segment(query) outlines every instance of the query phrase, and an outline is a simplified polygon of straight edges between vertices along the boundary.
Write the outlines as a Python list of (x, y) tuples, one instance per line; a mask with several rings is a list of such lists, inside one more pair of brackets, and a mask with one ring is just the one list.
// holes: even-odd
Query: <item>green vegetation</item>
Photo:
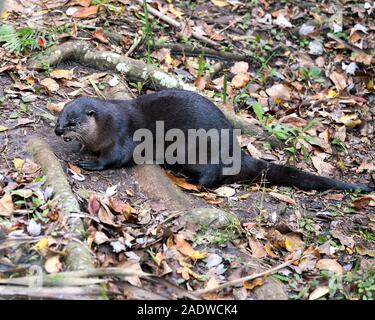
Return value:
[(65, 31), (66, 27), (56, 28), (51, 28), (45, 31), (41, 30), (35, 30), (29, 27), (24, 27), (18, 30), (16, 30), (13, 26), (9, 25), (2, 25), (0, 28), (0, 43), (3, 43), (3, 48), (10, 52), (14, 52), (19, 54), (27, 50), (35, 51), (36, 50), (44, 49), (54, 44), (56, 39), (56, 35)]
[(143, 0), (143, 2), (144, 16), (142, 20), (143, 25), (144, 37), (145, 35), (147, 45), (146, 58), (147, 63), (151, 63), (151, 47), (154, 47), (155, 43), (151, 26), (149, 19), (148, 12), (148, 8), (147, 1)]
[(216, 229), (211, 229), (206, 226), (201, 228), (194, 237), (193, 241), (195, 245), (200, 245), (204, 244), (210, 246), (216, 246), (214, 245), (222, 246), (229, 242), (234, 240), (238, 236), (239, 230), (239, 222), (234, 216), (228, 223), (228, 224), (224, 230)]
[(324, 80), (322, 79), (318, 79), (321, 73), (321, 69), (317, 67), (313, 67), (309, 69), (305, 68), (301, 68), (300, 71), (300, 80), (305, 81), (314, 80), (317, 82), (324, 82)]

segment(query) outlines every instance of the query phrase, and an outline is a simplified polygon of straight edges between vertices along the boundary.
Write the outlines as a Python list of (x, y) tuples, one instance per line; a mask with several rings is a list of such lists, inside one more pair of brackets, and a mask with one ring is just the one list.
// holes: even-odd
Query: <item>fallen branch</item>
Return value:
[(328, 33), (327, 36), (332, 39), (339, 43), (348, 49), (361, 54), (368, 56), (371, 62), (371, 64), (375, 64), (375, 57), (372, 56), (368, 53), (362, 49), (355, 46), (345, 41), (330, 33)]
[[(181, 30), (183, 27), (183, 25), (174, 19), (164, 14), (159, 11), (148, 5), (147, 4), (147, 8), (148, 12), (155, 16), (159, 18), (170, 25), (175, 27)], [(193, 30), (192, 35), (193, 37), (213, 47), (217, 48), (221, 47), (219, 43), (200, 34), (194, 31)], [(143, 4), (143, 0), (137, 0), (137, 1), (143, 8), (144, 2)]]
[(67, 254), (66, 259), (66, 263), (69, 269), (73, 270), (88, 269), (95, 267), (89, 250), (81, 240), (85, 230), (81, 218), (73, 217), (70, 214), (74, 212), (80, 212), (79, 205), (70, 188), (70, 186), (67, 180), (59, 162), (47, 143), (38, 138), (34, 138), (29, 140), (27, 145), (28, 151), (32, 156), (35, 161), (39, 164), (47, 178), (46, 185), (52, 187), (54, 191), (53, 200), (59, 204), (60, 210), (67, 216), (67, 224), (70, 238), (66, 247)]
[(155, 49), (159, 49), (164, 48), (170, 49), (172, 55), (200, 56), (203, 55), (203, 57), (216, 59), (228, 61), (248, 61), (249, 57), (245, 55), (233, 52), (222, 52), (209, 48), (204, 48), (186, 44), (162, 43), (155, 43)]
[(13, 247), (13, 248), (25, 243), (34, 243), (39, 241), (42, 237), (20, 237), (18, 238), (11, 238), (1, 239), (0, 246), (0, 250)]
[(194, 293), (199, 295), (201, 296), (205, 294), (217, 291), (228, 287), (235, 286), (241, 284), (246, 281), (249, 281), (254, 279), (272, 274), (290, 265), (294, 262), (302, 258), (298, 257), (291, 260), (281, 264), (275, 267), (263, 272), (258, 273), (248, 276), (226, 282), (213, 288), (200, 290), (195, 291)]

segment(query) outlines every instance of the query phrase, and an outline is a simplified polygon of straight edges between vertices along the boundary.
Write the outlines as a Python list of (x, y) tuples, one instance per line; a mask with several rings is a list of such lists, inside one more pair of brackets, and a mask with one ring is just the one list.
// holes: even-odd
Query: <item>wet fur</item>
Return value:
[[(78, 165), (84, 169), (91, 170), (100, 170), (133, 164), (132, 155), (137, 143), (133, 141), (133, 134), (137, 129), (146, 128), (155, 133), (155, 121), (164, 121), (165, 131), (175, 128), (181, 129), (186, 135), (188, 129), (226, 129), (233, 130), (232, 126), (222, 113), (211, 101), (196, 93), (183, 90), (166, 90), (155, 93), (141, 96), (133, 100), (102, 100), (86, 97), (79, 98), (66, 105), (59, 117), (55, 132), (59, 135), (75, 137), (89, 150), (97, 155), (97, 159), (89, 161), (79, 161)], [(176, 168), (188, 174), (198, 182), (208, 187), (212, 187), (227, 183), (251, 181), (259, 181), (265, 177), (270, 184), (296, 187), (305, 190), (317, 190), (321, 191), (331, 189), (350, 190), (359, 189), (366, 192), (373, 191), (372, 187), (365, 185), (356, 185), (329, 178), (318, 176), (287, 166), (278, 165), (261, 160), (257, 160), (242, 152), (241, 172), (233, 176), (223, 176), (222, 171), (224, 164), (189, 164), (176, 166)], [(69, 123), (72, 119), (77, 123), (75, 128), (69, 127)]]

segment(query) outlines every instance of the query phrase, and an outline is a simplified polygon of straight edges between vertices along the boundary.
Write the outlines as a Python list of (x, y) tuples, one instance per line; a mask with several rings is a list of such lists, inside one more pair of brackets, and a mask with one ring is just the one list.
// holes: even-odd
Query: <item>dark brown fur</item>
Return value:
[[(138, 143), (133, 140), (133, 134), (137, 129), (146, 128), (155, 133), (155, 121), (164, 121), (165, 132), (174, 128), (178, 128), (186, 134), (189, 129), (228, 129), (232, 133), (233, 128), (220, 110), (211, 101), (196, 93), (183, 90), (167, 90), (141, 96), (133, 100), (102, 100), (85, 97), (79, 98), (68, 104), (60, 114), (55, 131), (57, 135), (63, 135), (67, 140), (76, 137), (90, 151), (98, 155), (96, 160), (78, 162), (79, 167), (89, 170), (101, 170), (113, 167), (119, 167), (133, 163), (133, 152)], [(251, 181), (260, 181), (263, 173), (270, 184), (292, 186), (306, 190), (326, 190), (330, 189), (353, 190), (357, 189), (367, 192), (373, 191), (372, 187), (365, 185), (357, 185), (315, 175), (286, 166), (278, 165), (261, 160), (257, 160), (242, 152), (241, 170), (239, 174), (230, 176), (222, 173), (225, 166), (223, 162), (216, 164), (181, 164), (174, 167), (188, 174), (198, 182), (208, 187), (217, 186), (224, 183)], [(233, 151), (233, 143), (228, 148)]]

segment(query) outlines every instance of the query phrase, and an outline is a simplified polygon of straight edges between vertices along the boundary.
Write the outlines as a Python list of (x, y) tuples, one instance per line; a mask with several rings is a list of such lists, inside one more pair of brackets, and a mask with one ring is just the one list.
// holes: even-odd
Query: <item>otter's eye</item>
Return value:
[(76, 126), (76, 122), (71, 120), (68, 122), (68, 126), (71, 127), (75, 127)]

